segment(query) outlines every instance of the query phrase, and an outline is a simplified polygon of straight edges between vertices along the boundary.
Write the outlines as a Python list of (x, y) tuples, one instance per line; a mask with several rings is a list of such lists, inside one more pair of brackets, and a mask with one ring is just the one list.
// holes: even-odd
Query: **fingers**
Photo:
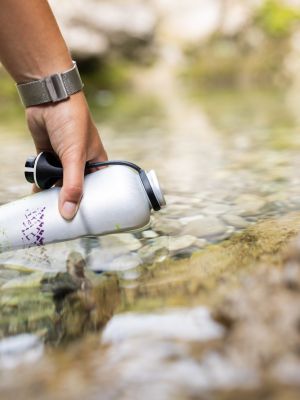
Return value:
[[(62, 189), (60, 191), (58, 207), (61, 214), (65, 219), (69, 220), (73, 218), (78, 210), (80, 201), (83, 193), (83, 188), (85, 164), (87, 160), (94, 161), (103, 161), (108, 158), (104, 149), (96, 127), (91, 118), (83, 92), (79, 92), (71, 96), (67, 102), (62, 102), (51, 106), (28, 108), (27, 114), (27, 122), (36, 146), (37, 152), (44, 151), (54, 151), (59, 157), (62, 163), (64, 172)], [(34, 192), (38, 189), (34, 187)]]
[(73, 156), (72, 158), (68, 157), (63, 157), (61, 160), (64, 169), (63, 184), (60, 194), (59, 201), (59, 210), (63, 218), (70, 220), (75, 216), (78, 209), (83, 192), (84, 171), (85, 165), (85, 158), (76, 158)]

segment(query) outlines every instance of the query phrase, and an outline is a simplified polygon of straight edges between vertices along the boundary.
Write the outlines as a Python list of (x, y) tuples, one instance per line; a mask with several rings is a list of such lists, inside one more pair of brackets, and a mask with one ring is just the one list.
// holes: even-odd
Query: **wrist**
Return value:
[(37, 80), (35, 79), (25, 83), (16, 84), (22, 102), (25, 107), (35, 106), (47, 103), (56, 103), (68, 99), (73, 94), (82, 90), (83, 84), (76, 64), (73, 60), (72, 67), (62, 71), (57, 71), (54, 73)]
[(56, 73), (60, 73), (69, 69), (72, 68), (72, 59), (69, 53), (64, 51), (61, 55), (56, 55), (50, 58), (49, 55), (39, 55), (39, 58), (29, 57), (31, 59), (23, 58), (22, 67), (17, 73), (15, 72), (13, 76), (16, 84), (21, 84), (33, 81), (34, 80), (38, 80)]

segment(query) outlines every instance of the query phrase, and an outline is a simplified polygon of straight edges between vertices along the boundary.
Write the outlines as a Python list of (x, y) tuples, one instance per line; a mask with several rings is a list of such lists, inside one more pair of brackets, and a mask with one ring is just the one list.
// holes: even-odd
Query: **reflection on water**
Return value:
[[(217, 350), (205, 352), (197, 339), (197, 322), (213, 333), (206, 336), (208, 343), (222, 336), (223, 328), (211, 320), (207, 309), (188, 309), (194, 319), (185, 324), (182, 312), (164, 310), (165, 314), (157, 314), (163, 309), (176, 305), (188, 307), (201, 304), (206, 295), (213, 304), (213, 291), (221, 285), (223, 273), (234, 276), (236, 270), (249, 264), (263, 255), (260, 239), (265, 233), (273, 235), (274, 222), (257, 233), (255, 224), (260, 220), (279, 219), (300, 209), (298, 120), (283, 94), (265, 93), (220, 93), (206, 94), (196, 99), (188, 98), (178, 88), (160, 96), (165, 116), (150, 128), (136, 132), (134, 121), (119, 133), (110, 126), (101, 126), (102, 136), (111, 158), (132, 160), (146, 169), (155, 169), (165, 190), (168, 206), (159, 213), (153, 215), (151, 228), (143, 232), (112, 235), (99, 238), (88, 238), (0, 255), (1, 312), (3, 316), (0, 337), (26, 332), (33, 333), (53, 344), (66, 342), (101, 330), (109, 320), (104, 337), (105, 346), (110, 346), (102, 359), (97, 360), (99, 369), (107, 376), (109, 368), (104, 368), (105, 363), (117, 371), (120, 381), (115, 392), (109, 389), (112, 398), (132, 379), (141, 379), (140, 398), (151, 398), (164, 387), (166, 399), (175, 393), (168, 385), (154, 384), (151, 396), (144, 397), (141, 366), (147, 366), (144, 378), (148, 385), (157, 379), (155, 368), (176, 388), (176, 380), (183, 394), (189, 386), (189, 394), (208, 388), (257, 385), (257, 377), (251, 368), (239, 368), (235, 360), (226, 363)], [(33, 148), (27, 137), (12, 134), (1, 138), (3, 176), (0, 195), (1, 202), (10, 201), (29, 192), (23, 177), (22, 164)], [(294, 217), (277, 225), (282, 239), (274, 237), (269, 253), (278, 251), (281, 243), (294, 233), (295, 227), (289, 228)], [(86, 353), (80, 356), (85, 364), (96, 363), (89, 342), (81, 341)], [(245, 236), (238, 236), (216, 251), (210, 244), (221, 242), (247, 229)], [(203, 256), (198, 268), (196, 262), (190, 264), (185, 260), (199, 250)], [(177, 360), (168, 374), (166, 366), (170, 360)], [(115, 338), (124, 335), (124, 342), (116, 344)], [(73, 359), (74, 349), (72, 345), (68, 358)], [(117, 312), (134, 311), (123, 316)], [(170, 259), (178, 260), (177, 264), (168, 263)], [(132, 335), (133, 326), (140, 332)], [(148, 326), (151, 334), (144, 338)], [(123, 364), (130, 369), (127, 376)], [(198, 349), (193, 357), (193, 345)], [(200, 364), (196, 358), (203, 354)], [(50, 365), (56, 365), (55, 356)], [(195, 378), (204, 375), (202, 381)], [(264, 237), (266, 247), (270, 244)], [(153, 311), (145, 316), (145, 311)], [(170, 330), (179, 330), (173, 334)]]

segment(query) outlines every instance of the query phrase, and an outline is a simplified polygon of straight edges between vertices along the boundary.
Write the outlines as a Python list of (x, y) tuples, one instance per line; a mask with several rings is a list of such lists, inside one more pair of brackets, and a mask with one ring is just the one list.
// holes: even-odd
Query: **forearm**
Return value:
[(16, 82), (21, 83), (40, 78), (51, 74), (69, 69), (72, 65), (71, 57), (51, 10), (46, 0), (0, 0), (0, 60)]

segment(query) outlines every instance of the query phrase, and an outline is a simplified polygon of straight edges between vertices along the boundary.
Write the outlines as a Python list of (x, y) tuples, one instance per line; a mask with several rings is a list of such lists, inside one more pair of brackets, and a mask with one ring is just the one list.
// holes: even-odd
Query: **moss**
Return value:
[(19, 288), (17, 289), (11, 289), (1, 293), (0, 309), (1, 313), (0, 332), (0, 338), (26, 332), (37, 332), (42, 330), (46, 333), (48, 329), (52, 330), (54, 307), (51, 297), (40, 292), (39, 288)]
[(279, 219), (264, 221), (250, 227), (243, 232), (235, 235), (221, 243), (212, 245), (197, 253), (193, 254), (191, 258), (178, 261), (169, 260), (148, 267), (141, 277), (138, 286), (133, 289), (122, 289), (122, 311), (138, 311), (153, 310), (158, 308), (174, 306), (190, 306), (204, 304), (212, 306), (220, 303), (225, 295), (231, 292), (232, 288), (239, 287), (242, 280), (261, 264), (266, 265), (270, 268), (280, 268), (282, 264), (282, 255), (290, 238), (300, 230), (300, 213), (292, 213)]

